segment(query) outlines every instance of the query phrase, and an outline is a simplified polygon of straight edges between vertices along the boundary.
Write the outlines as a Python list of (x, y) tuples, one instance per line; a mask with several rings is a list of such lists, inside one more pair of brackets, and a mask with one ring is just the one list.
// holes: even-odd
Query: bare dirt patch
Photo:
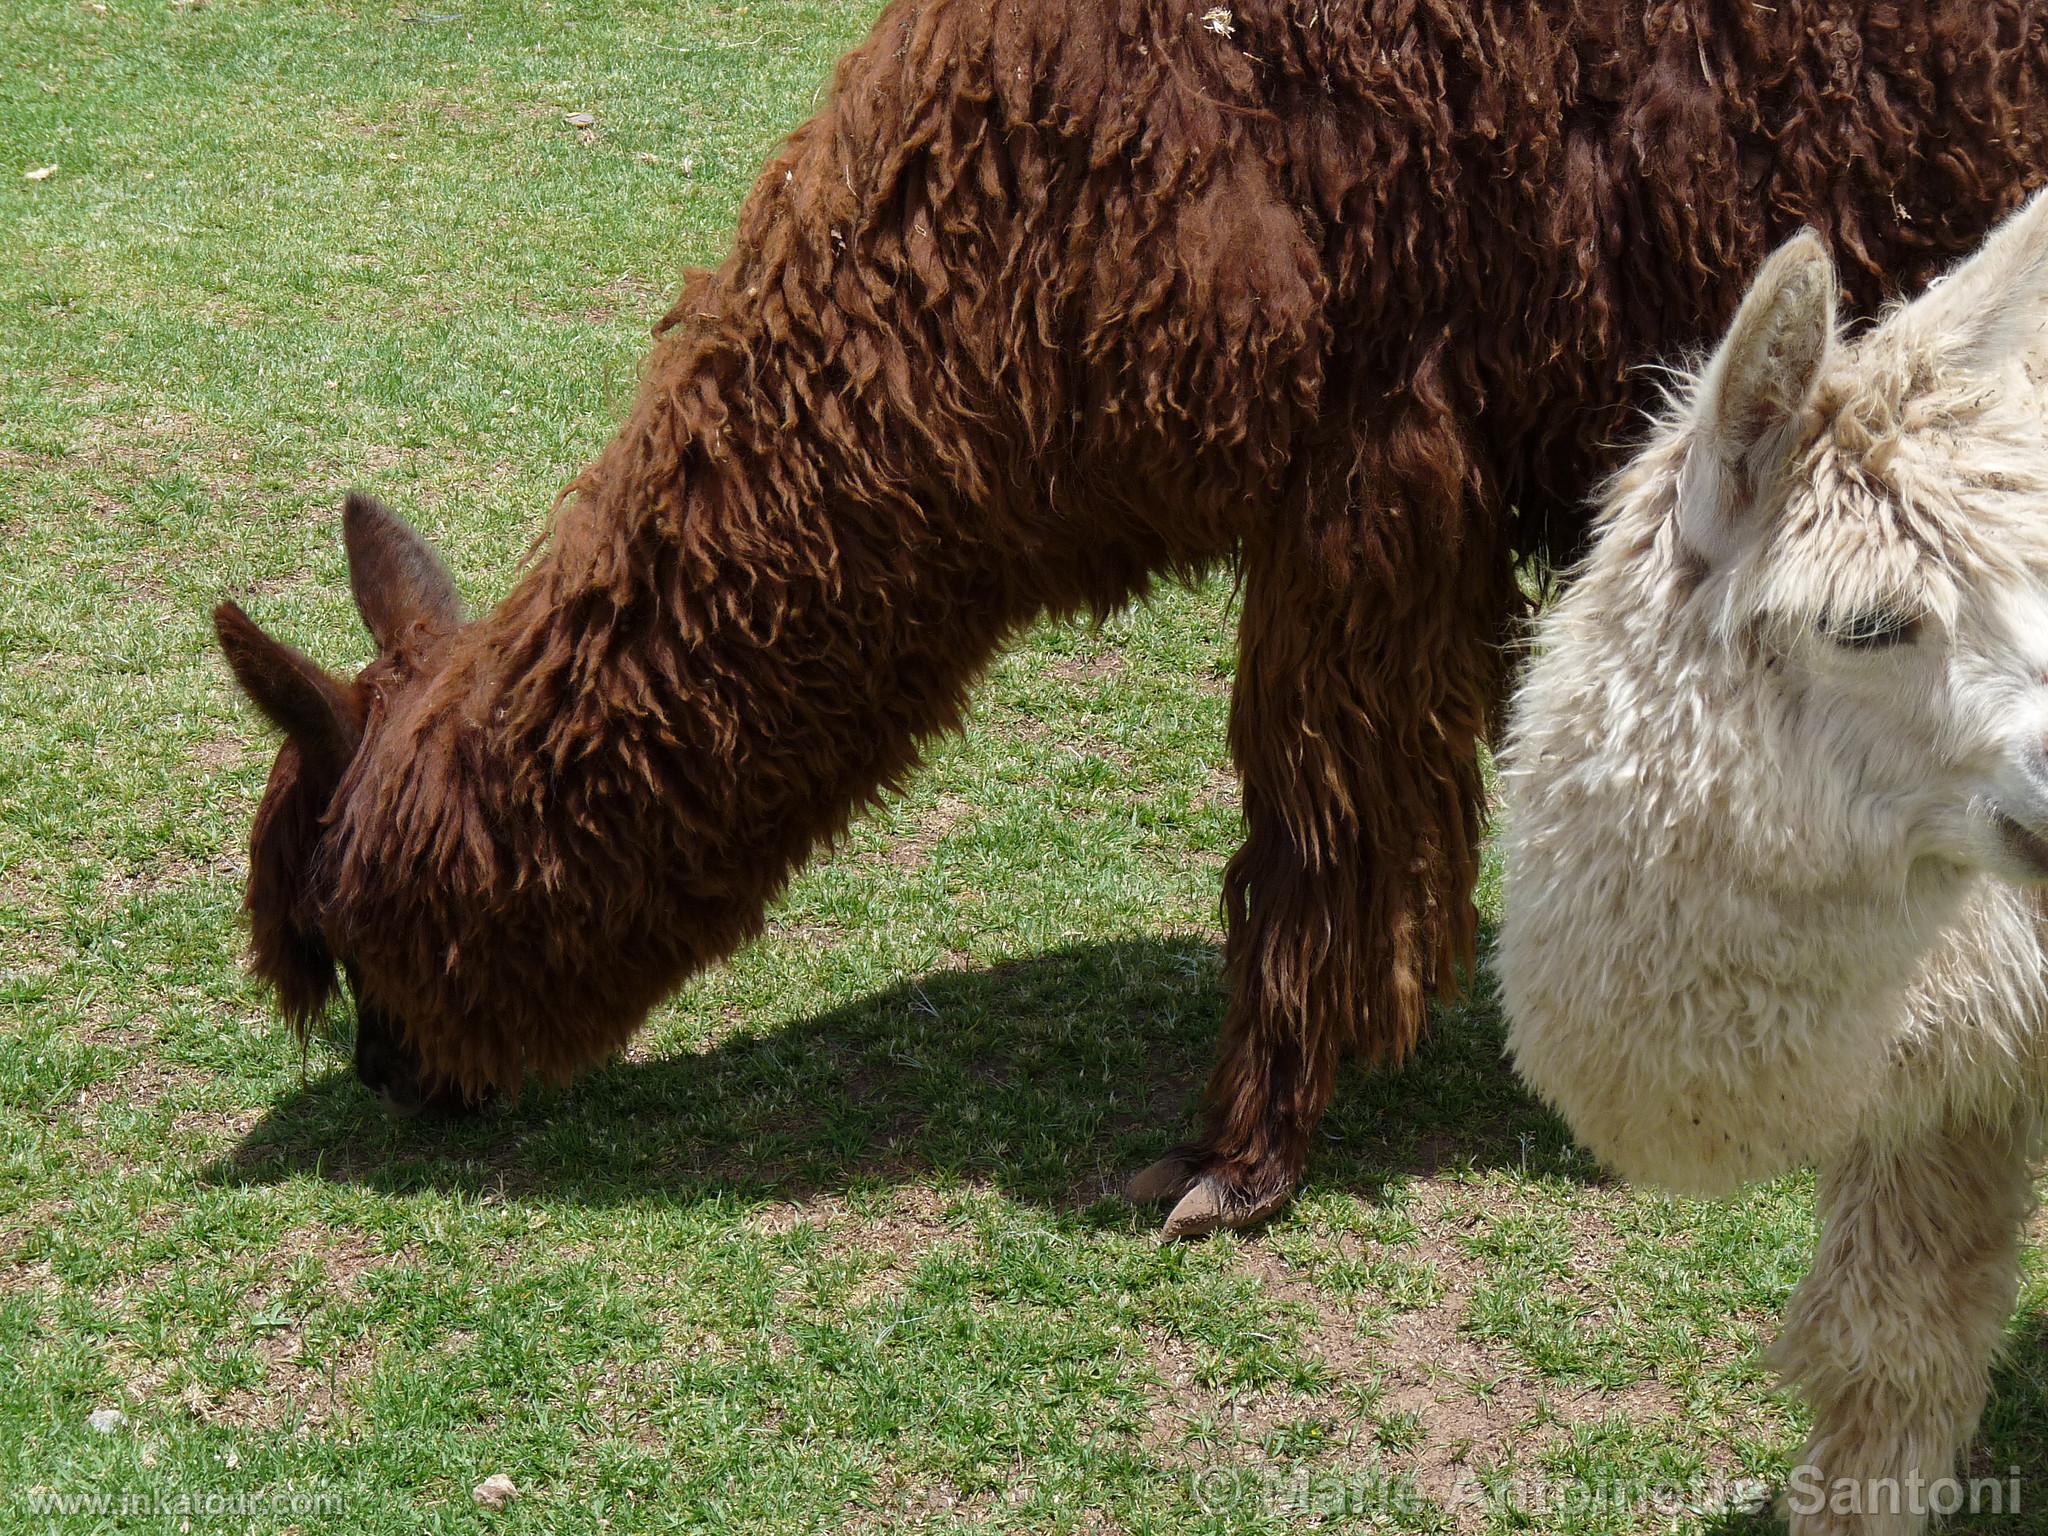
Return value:
[(240, 767), (251, 755), (249, 739), (223, 731), (193, 745), (189, 752), (190, 761), (199, 768), (215, 773)]
[(80, 424), (68, 455), (71, 465), (114, 473), (124, 486), (160, 473), (174, 462), (198, 472), (194, 477), (213, 495), (247, 482), (251, 460), (249, 448), (190, 411), (154, 406), (117, 416), (94, 416)]
[(849, 1292), (846, 1303), (849, 1308), (867, 1305), (898, 1290), (926, 1252), (961, 1236), (962, 1226), (948, 1215), (947, 1202), (928, 1186), (904, 1185), (892, 1192), (885, 1210), (855, 1211), (843, 1195), (823, 1193), (774, 1204), (750, 1218), (749, 1226), (763, 1234), (780, 1235), (802, 1226), (814, 1226), (827, 1234), (835, 1251), (861, 1253), (874, 1266)]
[(309, 1353), (302, 1328), (288, 1327), (259, 1334), (253, 1346), (263, 1363), (263, 1380), (258, 1387), (239, 1387), (217, 1397), (189, 1387), (181, 1398), (190, 1413), (206, 1422), (246, 1428), (273, 1429), (290, 1424), (297, 1434), (309, 1434), (345, 1414), (348, 1387), (368, 1375), (376, 1354), (367, 1337), (357, 1337), (327, 1353)]
[[(1153, 1444), (1181, 1444), (1201, 1423), (1228, 1423), (1236, 1440), (1255, 1442), (1291, 1418), (1339, 1412), (1346, 1402), (1367, 1402), (1372, 1426), (1343, 1439), (1321, 1459), (1325, 1469), (1344, 1475), (1401, 1478), (1451, 1512), (1456, 1529), (1478, 1531), (1485, 1526), (1485, 1502), (1471, 1497), (1475, 1481), (1494, 1471), (1529, 1468), (1534, 1457), (1579, 1426), (1620, 1414), (1634, 1423), (1679, 1415), (1685, 1405), (1667, 1384), (1649, 1377), (1615, 1390), (1548, 1380), (1510, 1350), (1473, 1335), (1467, 1326), (1471, 1297), (1487, 1270), (1464, 1241), (1482, 1224), (1516, 1208), (1514, 1191), (1441, 1177), (1421, 1181), (1408, 1212), (1420, 1231), (1400, 1254), (1431, 1267), (1443, 1285), (1439, 1298), (1423, 1306), (1364, 1316), (1263, 1245), (1247, 1245), (1241, 1262), (1270, 1295), (1307, 1316), (1301, 1341), (1325, 1369), (1328, 1388), (1311, 1398), (1280, 1394), (1265, 1402), (1232, 1403), (1202, 1388), (1169, 1344), (1155, 1349), (1153, 1365), (1163, 1384), (1153, 1412)], [(1572, 1214), (1575, 1266), (1583, 1255), (1594, 1280), (1619, 1245), (1605, 1213), (1596, 1209)], [(1318, 1237), (1324, 1247), (1360, 1244), (1355, 1234)], [(1212, 1447), (1221, 1459), (1243, 1458), (1247, 1447)]]
[(1092, 657), (1066, 657), (1056, 662), (1049, 668), (1052, 675), (1069, 684), (1089, 684), (1101, 682), (1117, 676), (1123, 671), (1124, 663), (1121, 653), (1112, 649)]
[(1136, 769), (1139, 759), (1128, 749), (1085, 728), (1065, 729), (1033, 713), (1020, 710), (1002, 710), (996, 718), (997, 727), (1010, 739), (1064, 754), (1077, 760), (1098, 758), (1125, 769)]
[[(207, 1083), (204, 1075), (165, 1063), (140, 1060), (133, 1066), (84, 1087), (72, 1102), (71, 1117), (88, 1136), (94, 1132), (102, 1113), (109, 1110), (149, 1112), (167, 1099), (178, 1097)], [(138, 1030), (118, 1038), (109, 1030), (106, 1042), (132, 1048), (142, 1044), (149, 1038)]]
[(184, 857), (167, 851), (157, 855), (147, 865), (107, 869), (102, 880), (102, 889), (109, 906), (117, 907), (131, 900), (145, 899), (184, 887), (204, 879), (239, 882), (243, 873), (240, 863), (225, 852), (205, 858)]
[(1204, 1382), (1202, 1362), (1195, 1348), (1187, 1340), (1163, 1328), (1147, 1325), (1142, 1330), (1148, 1364), (1160, 1383), (1148, 1403), (1150, 1423), (1143, 1439), (1150, 1449), (1170, 1453), (1199, 1447), (1205, 1460), (1229, 1459), (1257, 1451), (1281, 1428), (1329, 1410), (1325, 1397), (1281, 1387), (1229, 1392)]
[[(318, 1351), (308, 1346), (306, 1316), (283, 1310), (293, 1270), (306, 1255), (318, 1255), (326, 1271), (322, 1290), (343, 1301), (358, 1295), (368, 1275), (419, 1259), (414, 1245), (388, 1252), (359, 1231), (314, 1223), (289, 1231), (261, 1258), (241, 1308), (247, 1319), (244, 1333), (209, 1345), (247, 1350), (260, 1362), (260, 1381), (219, 1391), (193, 1379), (175, 1392), (175, 1401), (191, 1416), (208, 1423), (269, 1430), (291, 1425), (296, 1433), (312, 1432), (345, 1412), (347, 1387), (367, 1374), (376, 1353), (369, 1338), (355, 1338)], [(140, 1334), (119, 1327), (110, 1332), (106, 1353), (109, 1365), (123, 1380), (126, 1399), (140, 1404), (162, 1397), (183, 1368), (186, 1358), (177, 1346), (147, 1357), (136, 1352), (131, 1341)], [(119, 1317), (135, 1312), (156, 1291), (188, 1270), (192, 1257), (180, 1255), (121, 1276), (93, 1292), (96, 1304)]]
[(849, 1509), (843, 1530), (856, 1533), (920, 1530), (935, 1526), (948, 1529), (967, 1524), (978, 1525), (997, 1517), (1004, 1505), (992, 1491), (982, 1490), (968, 1495), (948, 1478), (913, 1477), (891, 1463), (877, 1478), (874, 1490)]
[(970, 820), (977, 812), (971, 801), (957, 795), (942, 795), (929, 810), (920, 815), (909, 833), (892, 841), (882, 856), (884, 862), (899, 870), (910, 871), (922, 868), (928, 861), (934, 848), (955, 829)]

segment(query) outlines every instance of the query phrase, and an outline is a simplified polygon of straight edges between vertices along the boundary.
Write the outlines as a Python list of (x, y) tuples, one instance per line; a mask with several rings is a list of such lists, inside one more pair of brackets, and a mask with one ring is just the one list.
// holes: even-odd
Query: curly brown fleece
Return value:
[[(1500, 641), (1517, 608), (1514, 556), (1570, 553), (1583, 527), (1582, 499), (1651, 383), (1637, 365), (1718, 329), (1764, 251), (1804, 222), (1834, 242), (1851, 300), (1867, 307), (1966, 248), (2048, 168), (2043, 18), (2035, 6), (1968, 0), (1901, 3), (1237, 0), (1221, 15), (1183, 0), (896, 0), (839, 68), (830, 100), (767, 164), (720, 269), (688, 273), (619, 435), (569, 489), (531, 566), (497, 611), (469, 624), (425, 614), (348, 695), (361, 727), (324, 819), (267, 802), (251, 867), (256, 966), (301, 1021), (323, 1003), (341, 956), (363, 1003), (399, 1018), (428, 1075), (474, 1090), (570, 1073), (614, 1051), (665, 993), (751, 936), (795, 867), (913, 769), (923, 741), (958, 724), (970, 685), (1003, 642), (1044, 613), (1109, 612), (1168, 578), (1240, 559), (1244, 597), (1229, 744), (1245, 782), (1246, 841), (1224, 877), (1230, 1003), (1209, 1136), (1177, 1182), (1212, 1176), (1223, 1220), (1265, 1211), (1293, 1185), (1344, 1048), (1397, 1059), (1475, 941), (1472, 888), (1483, 798), (1474, 752), (1503, 687)], [(271, 802), (327, 791), (284, 754)]]

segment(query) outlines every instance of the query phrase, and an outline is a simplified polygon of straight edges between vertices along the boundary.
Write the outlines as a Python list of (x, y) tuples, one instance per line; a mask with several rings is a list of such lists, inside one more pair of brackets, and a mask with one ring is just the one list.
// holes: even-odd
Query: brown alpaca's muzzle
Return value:
[(418, 1053), (407, 1044), (403, 1022), (364, 999), (353, 965), (344, 966), (357, 1002), (353, 1063), (356, 1076), (394, 1118), (408, 1119), (424, 1115), (435, 1118), (457, 1118), (477, 1112), (490, 1103), (489, 1091), (473, 1099), (457, 1086), (429, 1083)]
[(396, 1116), (466, 1113), (485, 1101), (429, 1078), (400, 1018), (376, 1005), (365, 993), (358, 968), (333, 950), (318, 918), (317, 853), (352, 765), (372, 725), (374, 698), (423, 647), (461, 627), (462, 609), (452, 578), (424, 538), (368, 495), (351, 493), (342, 513), (351, 589), (378, 658), (352, 680), (330, 673), (306, 654), (265, 632), (233, 602), (222, 602), (213, 614), (220, 646), (240, 687), (284, 737), (253, 826), (245, 905), (251, 922), (251, 967), (277, 994), (281, 1009), (303, 1038), (333, 996), (337, 959), (357, 1002), (355, 1074)]

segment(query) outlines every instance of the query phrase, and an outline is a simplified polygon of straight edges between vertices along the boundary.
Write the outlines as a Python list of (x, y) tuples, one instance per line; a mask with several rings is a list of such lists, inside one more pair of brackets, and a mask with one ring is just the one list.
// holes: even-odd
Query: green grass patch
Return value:
[[(1283, 1531), (1312, 1518), (1368, 1530), (1665, 1530), (1652, 1511), (1516, 1510), (1516, 1479), (1673, 1481), (1780, 1475), (1802, 1432), (1755, 1359), (1812, 1243), (1810, 1183), (1794, 1179), (1718, 1207), (1681, 1204), (1611, 1185), (1509, 1078), (1488, 992), (1438, 1014), (1421, 1059), (1402, 1073), (1346, 1076), (1299, 1201), (1265, 1233), (1164, 1250), (1115, 1189), (1188, 1129), (1221, 1013), (1216, 882), (1239, 828), (1223, 743), (1234, 622), (1227, 581), (1168, 594), (1101, 627), (1043, 627), (998, 665), (962, 738), (788, 894), (767, 937), (669, 1003), (625, 1058), (576, 1085), (458, 1128), (387, 1124), (348, 1077), (341, 1039), (300, 1055), (238, 968), (241, 852), (271, 748), (212, 652), (207, 611), (224, 594), (337, 667), (363, 659), (337, 538), (341, 491), (365, 483), (421, 523), (479, 604), (502, 592), (556, 488), (607, 439), (683, 264), (716, 260), (760, 159), (808, 110), (872, 4), (357, 5), (299, 0), (17, 0), (0, 19), (0, 726), (0, 1529), (350, 1532), (952, 1530)], [(2043, 1276), (2035, 1267), (1982, 1441), (1984, 1467), (2048, 1465)], [(524, 1492), (503, 1515), (474, 1507), (470, 1487), (502, 1471)], [(104, 1507), (44, 1514), (56, 1495)]]

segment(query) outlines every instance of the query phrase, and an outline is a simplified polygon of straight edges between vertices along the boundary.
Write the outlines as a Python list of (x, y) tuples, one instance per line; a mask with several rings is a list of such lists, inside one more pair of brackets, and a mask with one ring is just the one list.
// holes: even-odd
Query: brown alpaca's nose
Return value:
[(402, 1027), (376, 1007), (358, 1002), (353, 1063), (357, 1077), (366, 1089), (379, 1096), (393, 1113), (406, 1116), (417, 1111), (422, 1096), (418, 1091), (418, 1070), (404, 1046)]
[(406, 1043), (403, 1024), (379, 1008), (360, 1001), (358, 1005), (354, 1065), (356, 1076), (394, 1118), (409, 1119), (424, 1114), (439, 1117), (457, 1117), (482, 1108), (489, 1102), (489, 1094), (473, 1101), (456, 1088), (428, 1086), (419, 1058)]

